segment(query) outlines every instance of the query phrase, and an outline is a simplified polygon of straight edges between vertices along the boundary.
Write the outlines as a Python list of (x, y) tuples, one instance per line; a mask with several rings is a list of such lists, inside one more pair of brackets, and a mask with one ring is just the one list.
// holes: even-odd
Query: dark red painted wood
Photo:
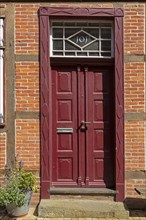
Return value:
[(81, 17), (85, 16), (92, 17), (112, 17), (119, 16), (119, 17), (123, 16), (123, 10), (120, 8), (83, 8), (79, 7), (75, 8), (67, 7), (58, 7), (60, 8), (54, 7), (41, 7), (39, 13), (42, 16), (46, 15), (56, 17), (62, 16), (64, 17), (68, 16), (69, 17), (74, 17), (76, 16)]
[[(52, 117), (53, 121), (52, 130), (53, 135), (52, 138), (53, 141), (52, 146), (52, 181), (51, 185), (54, 187), (67, 187), (71, 186), (78, 187), (105, 187), (114, 188), (114, 145), (112, 135), (112, 131), (114, 128), (114, 123), (112, 115), (114, 105), (113, 100), (113, 71), (110, 71), (111, 68), (106, 69), (95, 67), (96, 68), (79, 67), (57, 67), (52, 68), (52, 106), (53, 112)], [(73, 128), (73, 133), (57, 133), (57, 128)], [(87, 124), (82, 123), (84, 120)]]
[[(57, 68), (52, 68), (52, 106), (53, 112), (52, 117), (53, 121), (52, 128), (52, 138), (53, 142), (52, 149), (52, 186), (58, 186), (62, 187), (75, 186), (77, 185), (78, 171), (78, 160), (77, 156), (78, 154), (77, 131), (77, 110), (76, 112), (77, 106), (77, 74), (73, 67), (68, 68), (61, 67)], [(74, 133), (57, 133), (57, 128), (72, 128)]]
[(116, 194), (116, 200), (119, 201), (123, 201), (124, 199), (124, 179), (125, 181), (124, 172), (124, 74), (123, 67), (124, 69), (123, 58), (123, 21), (122, 17), (118, 17), (116, 18), (115, 19), (115, 105), (116, 119), (115, 117), (116, 123), (116, 138), (115, 136), (116, 144), (116, 171), (116, 189), (118, 192), (118, 194)]
[(50, 168), (49, 159), (49, 144), (50, 132), (49, 128), (50, 118), (50, 114), (51, 114), (49, 106), (49, 81), (50, 83), (49, 76), (49, 67), (50, 69), (49, 60), (49, 42), (48, 37), (49, 31), (48, 22), (48, 18), (47, 16), (43, 16), (41, 17), (40, 18), (40, 73), (41, 93), (41, 198), (48, 198), (49, 194), (48, 195), (48, 190), (50, 187), (50, 171), (49, 166)]
[[(59, 17), (66, 18), (82, 18), (86, 17), (86, 19), (91, 17), (95, 19), (105, 18), (114, 19), (115, 23), (115, 96), (116, 102), (115, 106), (116, 118), (115, 116), (116, 121), (115, 125), (116, 129), (115, 134), (115, 139), (116, 147), (115, 145), (116, 155), (115, 165), (116, 169), (116, 189), (118, 192), (116, 199), (118, 201), (124, 201), (124, 124), (124, 119), (123, 114), (124, 108), (123, 87), (124, 89), (123, 74), (123, 17), (123, 9), (121, 8), (70, 8), (59, 8), (55, 7), (51, 8), (45, 7), (41, 7), (39, 11), (40, 25), (40, 64), (41, 86), (41, 198), (47, 198), (51, 179), (49, 172), (51, 168), (50, 161), (51, 160), (52, 136), (51, 132), (52, 126), (50, 118), (51, 114), (52, 116), (51, 109), (51, 84), (51, 78), (49, 50), (49, 18), (55, 18)], [(93, 63), (99, 63), (101, 66), (103, 63), (100, 58), (97, 62), (94, 58), (93, 62), (89, 62), (89, 64)], [(61, 65), (68, 63), (63, 59), (59, 59)], [(86, 64), (87, 60), (83, 62)], [(110, 65), (107, 61), (107, 65)]]
[(84, 69), (80, 67), (82, 66), (77, 66), (77, 73), (78, 91), (78, 104), (77, 108), (78, 118), (78, 125), (77, 129), (78, 133), (78, 139), (79, 153), (78, 157), (79, 163), (79, 172), (78, 181), (78, 185), (82, 187), (83, 186), (85, 186), (85, 132), (86, 131), (82, 130), (82, 123), (81, 123), (85, 118), (85, 86), (84, 88), (85, 82), (85, 75), (83, 70)]
[(114, 121), (113, 117), (114, 104), (113, 99), (114, 101), (113, 88), (113, 72), (111, 68), (100, 68), (96, 67), (96, 68), (91, 67), (89, 70), (85, 69), (86, 77), (86, 121), (91, 123), (87, 123), (86, 140), (86, 185), (94, 187), (105, 187), (112, 188), (115, 186), (114, 179), (114, 149), (113, 134), (112, 130), (114, 130)]

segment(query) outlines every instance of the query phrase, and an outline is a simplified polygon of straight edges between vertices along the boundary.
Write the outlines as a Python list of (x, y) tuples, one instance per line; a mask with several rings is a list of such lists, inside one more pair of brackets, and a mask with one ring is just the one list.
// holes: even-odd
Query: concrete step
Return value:
[(129, 211), (125, 209), (123, 203), (119, 203), (111, 201), (102, 201), (79, 199), (48, 199), (44, 200), (41, 200), (41, 201), (38, 208), (38, 216), (41, 218), (92, 218), (114, 218), (125, 219), (125, 220), (129, 218)]

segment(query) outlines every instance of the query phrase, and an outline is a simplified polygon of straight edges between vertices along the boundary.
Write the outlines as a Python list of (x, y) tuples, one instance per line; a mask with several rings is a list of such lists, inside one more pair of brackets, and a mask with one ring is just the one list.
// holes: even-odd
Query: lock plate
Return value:
[(57, 133), (73, 133), (73, 128), (57, 128)]

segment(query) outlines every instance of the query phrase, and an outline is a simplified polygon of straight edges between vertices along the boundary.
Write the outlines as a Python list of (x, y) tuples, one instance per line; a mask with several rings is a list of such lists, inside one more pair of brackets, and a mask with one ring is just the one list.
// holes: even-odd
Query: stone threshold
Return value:
[(51, 187), (50, 190), (50, 195), (87, 195), (92, 196), (92, 195), (96, 196), (101, 195), (114, 196), (116, 195), (116, 191), (111, 189), (105, 188), (61, 188)]

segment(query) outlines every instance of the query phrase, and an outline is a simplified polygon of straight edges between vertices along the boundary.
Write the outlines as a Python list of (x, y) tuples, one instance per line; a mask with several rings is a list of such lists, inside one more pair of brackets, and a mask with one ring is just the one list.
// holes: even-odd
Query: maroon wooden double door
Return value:
[(111, 67), (99, 67), (71, 66), (65, 67), (59, 66), (61, 67), (52, 67), (52, 108), (53, 112), (52, 117), (52, 138), (53, 142), (52, 147), (52, 181), (51, 185), (54, 187), (101, 187), (110, 188), (114, 187), (115, 182), (114, 178), (115, 176), (114, 163), (115, 159), (114, 150), (114, 115), (113, 72)]

